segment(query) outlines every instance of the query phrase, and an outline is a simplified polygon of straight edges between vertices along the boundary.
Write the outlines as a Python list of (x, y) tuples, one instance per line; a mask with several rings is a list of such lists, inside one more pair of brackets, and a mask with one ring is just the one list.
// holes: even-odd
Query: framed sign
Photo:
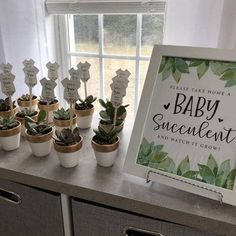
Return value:
[(124, 166), (124, 172), (144, 178), (150, 178), (155, 181), (186, 191), (217, 200), (221, 200), (226, 203), (236, 206), (236, 186), (235, 182), (236, 168), (236, 51), (215, 49), (168, 46), (154, 46), (151, 59), (130, 142)]

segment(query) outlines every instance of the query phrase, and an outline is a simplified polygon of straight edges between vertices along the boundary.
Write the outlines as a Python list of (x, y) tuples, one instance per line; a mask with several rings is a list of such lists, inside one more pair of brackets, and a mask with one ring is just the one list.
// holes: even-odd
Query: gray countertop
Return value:
[(130, 123), (127, 123), (121, 136), (121, 144), (119, 150), (119, 154), (113, 167), (109, 168), (98, 167), (90, 144), (90, 140), (93, 135), (92, 129), (80, 132), (84, 138), (81, 154), (80, 164), (76, 167), (71, 169), (65, 169), (59, 165), (55, 151), (53, 149), (50, 155), (44, 158), (37, 158), (32, 155), (28, 144), (22, 137), (20, 149), (14, 151), (6, 152), (0, 149), (0, 178), (3, 178), (41, 188), (66, 194), (72, 196), (121, 209), (156, 218), (184, 225), (214, 233), (225, 235), (236, 235), (236, 207), (224, 204), (222, 205), (215, 201), (161, 185), (157, 183), (152, 183), (146, 184), (144, 179), (139, 178), (123, 173), (122, 169), (130, 137), (131, 127)]

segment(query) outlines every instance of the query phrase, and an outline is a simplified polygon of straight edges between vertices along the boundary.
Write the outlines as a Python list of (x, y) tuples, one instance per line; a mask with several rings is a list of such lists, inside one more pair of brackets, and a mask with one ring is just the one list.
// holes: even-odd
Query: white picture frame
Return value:
[[(147, 74), (135, 121), (124, 165), (124, 172), (146, 179), (148, 178), (154, 181), (179, 189), (206, 197), (212, 199), (222, 201), (227, 204), (236, 205), (236, 184), (234, 185), (232, 190), (206, 183), (180, 176), (175, 173), (171, 173), (147, 166), (137, 164), (137, 159), (141, 143), (142, 143), (145, 132), (149, 132), (148, 128), (146, 127), (151, 110), (151, 105), (153, 97), (157, 96), (156, 93), (159, 76), (158, 74), (161, 63), (162, 57), (184, 58), (192, 60), (209, 60), (215, 62), (233, 63), (236, 62), (236, 50), (211, 49), (207, 48), (200, 48), (176, 46), (159, 45), (155, 45), (152, 54)], [(235, 160), (236, 162), (236, 149), (235, 151)], [(236, 130), (236, 121), (234, 127)], [(219, 164), (218, 169), (219, 171), (220, 166)], [(188, 76), (190, 76), (191, 72)], [(235, 162), (234, 167), (235, 169)]]

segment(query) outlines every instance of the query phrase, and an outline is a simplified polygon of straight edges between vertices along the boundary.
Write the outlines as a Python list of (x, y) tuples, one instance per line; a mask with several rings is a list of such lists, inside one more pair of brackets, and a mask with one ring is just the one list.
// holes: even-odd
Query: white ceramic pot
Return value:
[[(17, 102), (19, 106), (20, 111), (21, 110), (27, 108), (29, 109), (30, 105), (30, 101), (23, 101), (19, 99), (17, 99)], [(36, 111), (38, 110), (38, 100), (36, 96), (32, 101), (32, 109)]]
[(79, 110), (75, 109), (75, 112), (77, 116), (77, 126), (82, 129), (86, 129), (91, 127), (92, 120), (94, 111), (94, 107), (90, 108), (92, 109), (83, 110)]
[[(70, 128), (70, 120), (58, 120), (54, 118), (53, 122), (55, 126), (55, 130), (61, 131), (62, 129), (66, 128)], [(72, 121), (72, 130), (76, 128), (77, 126), (77, 116), (75, 115)]]
[(28, 134), (27, 129), (25, 132), (25, 137), (27, 141), (28, 141), (33, 154), (34, 155), (38, 157), (42, 157), (46, 156), (50, 153), (52, 144), (52, 137), (53, 131), (50, 132), (44, 135), (39, 136), (35, 136)]
[(71, 168), (77, 166), (79, 162), (80, 155), (80, 151), (82, 146), (83, 140), (82, 136), (80, 136), (81, 138), (80, 142), (69, 146), (65, 146), (59, 145), (54, 141), (54, 147), (57, 153), (59, 161), (61, 165), (62, 166), (66, 168)]
[[(11, 116), (11, 110), (7, 110), (9, 111), (0, 111), (0, 117), (4, 117)], [(16, 107), (14, 107), (13, 110), (13, 115), (17, 114), (16, 113)]]
[(102, 166), (103, 167), (109, 167), (113, 165), (116, 159), (119, 145), (120, 138), (118, 136), (118, 139), (116, 143), (107, 145), (101, 145), (97, 143), (96, 143), (93, 139), (91, 143), (94, 150), (95, 155), (98, 165)]
[(20, 136), (21, 128), (21, 124), (18, 120), (18, 126), (8, 130), (0, 130), (0, 141), (2, 149), (6, 150), (4, 151), (9, 151), (14, 150), (18, 148), (19, 148), (20, 144)]
[(39, 110), (45, 110), (47, 113), (47, 111), (49, 112), (48, 115), (48, 121), (49, 123), (53, 123), (53, 119), (54, 117), (53, 112), (58, 110), (59, 108), (59, 104), (57, 101), (56, 103), (49, 105), (50, 106), (40, 104), (39, 102), (38, 106)]
[(103, 167), (109, 167), (113, 165), (116, 159), (117, 155), (118, 149), (115, 150), (111, 152), (102, 152), (96, 151), (94, 150), (95, 155), (98, 165), (102, 166)]

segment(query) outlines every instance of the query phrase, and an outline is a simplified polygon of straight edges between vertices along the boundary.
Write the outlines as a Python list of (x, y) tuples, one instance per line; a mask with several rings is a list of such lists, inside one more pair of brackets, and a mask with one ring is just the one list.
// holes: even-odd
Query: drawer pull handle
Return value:
[(164, 236), (164, 235), (158, 232), (151, 231), (143, 229), (138, 228), (131, 226), (125, 226), (123, 230), (123, 234), (126, 236)]
[(0, 199), (2, 199), (9, 202), (17, 205), (21, 204), (22, 201), (20, 195), (17, 194), (17, 193), (10, 191), (6, 189), (0, 188)]

